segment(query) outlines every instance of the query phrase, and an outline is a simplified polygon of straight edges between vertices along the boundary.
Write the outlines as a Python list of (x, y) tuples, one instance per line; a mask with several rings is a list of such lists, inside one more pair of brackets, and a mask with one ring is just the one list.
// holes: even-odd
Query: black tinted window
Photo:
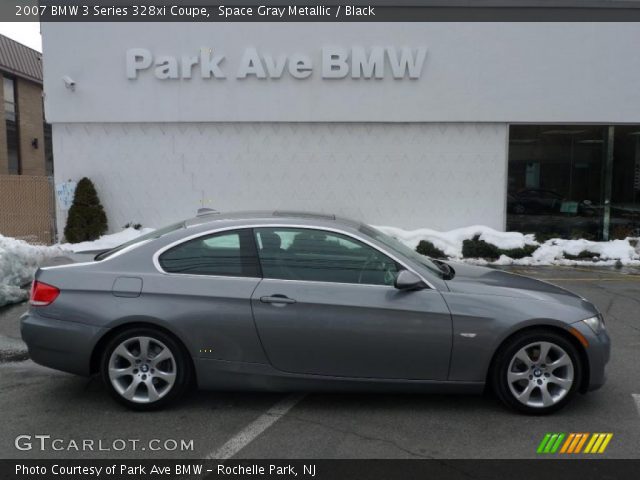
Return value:
[(350, 237), (336, 233), (320, 230), (285, 228), (261, 228), (255, 230), (262, 271), (265, 278), (308, 281), (317, 281), (362, 284), (393, 285), (398, 268), (395, 262), (377, 250)]
[(166, 272), (199, 275), (241, 276), (246, 277), (259, 277), (259, 267), (251, 230), (243, 229), (200, 237), (183, 243), (162, 254), (159, 258), (160, 265)]

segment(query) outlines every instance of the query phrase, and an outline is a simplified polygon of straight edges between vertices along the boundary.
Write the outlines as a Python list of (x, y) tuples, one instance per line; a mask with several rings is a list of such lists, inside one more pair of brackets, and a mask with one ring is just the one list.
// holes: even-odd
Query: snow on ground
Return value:
[(502, 249), (522, 248), (527, 244), (537, 244), (533, 234), (524, 234), (516, 232), (501, 232), (485, 226), (476, 225), (443, 232), (425, 228), (411, 231), (407, 231), (393, 227), (375, 227), (401, 241), (414, 250), (421, 240), (427, 240), (446, 254), (450, 259), (462, 259), (462, 242), (479, 234), (480, 239), (492, 244)]
[[(451, 259), (468, 263), (484, 265), (490, 264), (497, 265), (589, 265), (610, 266), (619, 262), (623, 265), (640, 265), (640, 239), (630, 238), (605, 242), (596, 242), (583, 239), (570, 240), (564, 239), (551, 239), (541, 244), (536, 241), (533, 234), (524, 234), (517, 232), (505, 232), (497, 231), (485, 226), (478, 226), (466, 227), (444, 232), (428, 229), (421, 229), (408, 231), (392, 227), (376, 227), (401, 241), (414, 250), (421, 240), (427, 240), (440, 249)], [(519, 259), (513, 259), (503, 254), (498, 260), (492, 262), (482, 259), (462, 259), (462, 242), (476, 237), (502, 249), (520, 248), (526, 245), (539, 245), (538, 249), (533, 252), (532, 256)], [(595, 257), (599, 255), (596, 262), (590, 259), (573, 260), (565, 258), (565, 254), (577, 255), (586, 250), (593, 253)]]
[(0, 235), (0, 307), (4, 305), (19, 302), (27, 298), (28, 292), (22, 287), (31, 281), (36, 270), (42, 263), (52, 258), (65, 255), (65, 253), (92, 250), (99, 250), (112, 248), (153, 230), (149, 228), (138, 230), (128, 228), (117, 233), (104, 236), (95, 241), (72, 244), (65, 243), (52, 246), (41, 246), (31, 245), (24, 241)]
[(30, 282), (37, 267), (46, 260), (64, 254), (63, 249), (58, 246), (37, 246), (31, 245), (24, 241), (0, 235), (0, 306), (11, 303), (15, 303), (26, 299), (28, 293), (20, 287)]

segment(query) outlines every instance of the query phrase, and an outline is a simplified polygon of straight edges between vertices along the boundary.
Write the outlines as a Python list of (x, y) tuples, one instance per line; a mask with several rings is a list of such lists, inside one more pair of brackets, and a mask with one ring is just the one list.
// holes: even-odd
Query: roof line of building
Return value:
[(42, 57), (41, 53), (6, 36), (0, 34), (0, 70), (36, 83), (42, 84), (43, 80), (42, 69)]

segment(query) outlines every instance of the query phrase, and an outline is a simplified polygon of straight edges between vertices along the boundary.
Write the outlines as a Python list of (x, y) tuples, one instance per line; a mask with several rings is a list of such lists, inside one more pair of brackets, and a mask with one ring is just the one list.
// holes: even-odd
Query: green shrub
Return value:
[(136, 230), (141, 230), (142, 228), (142, 223), (128, 222), (121, 228), (125, 229), (132, 228)]
[(423, 255), (438, 259), (446, 259), (447, 257), (445, 253), (440, 249), (434, 246), (433, 243), (426, 240), (421, 240), (416, 248), (417, 252)]
[(471, 240), (463, 240), (462, 251), (463, 257), (468, 258), (483, 258), (493, 260), (500, 258), (500, 250), (497, 246), (490, 244), (483, 240), (480, 240), (479, 235), (475, 235)]
[(479, 235), (475, 235), (472, 240), (463, 240), (462, 253), (464, 258), (482, 258), (490, 260), (497, 260), (501, 255), (505, 255), (513, 259), (518, 259), (530, 256), (537, 250), (538, 246), (528, 244), (521, 248), (507, 249), (502, 249), (479, 238)]
[(578, 255), (573, 255), (566, 252), (562, 252), (564, 253), (564, 258), (570, 260), (592, 260), (594, 256), (595, 257), (600, 257), (599, 253), (592, 252), (588, 250), (582, 250), (582, 251), (577, 254)]
[(69, 211), (64, 233), (67, 242), (76, 243), (94, 240), (106, 233), (108, 227), (106, 215), (98, 197), (97, 193), (93, 184), (86, 176), (79, 181), (76, 188), (72, 205)]
[(546, 242), (548, 240), (555, 238), (562, 238), (562, 235), (556, 232), (535, 232), (534, 235), (535, 235), (535, 239), (538, 243), (542, 244)]
[(526, 244), (524, 247), (504, 250), (500, 250), (501, 253), (513, 259), (518, 259), (522, 258), (529, 257), (539, 248), (537, 245)]

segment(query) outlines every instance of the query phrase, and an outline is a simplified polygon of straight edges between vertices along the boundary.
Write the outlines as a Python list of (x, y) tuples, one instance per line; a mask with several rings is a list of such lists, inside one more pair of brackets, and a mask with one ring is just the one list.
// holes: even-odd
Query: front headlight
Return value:
[(582, 321), (585, 323), (592, 329), (594, 333), (599, 334), (606, 329), (601, 315), (596, 315), (598, 316), (591, 317)]

